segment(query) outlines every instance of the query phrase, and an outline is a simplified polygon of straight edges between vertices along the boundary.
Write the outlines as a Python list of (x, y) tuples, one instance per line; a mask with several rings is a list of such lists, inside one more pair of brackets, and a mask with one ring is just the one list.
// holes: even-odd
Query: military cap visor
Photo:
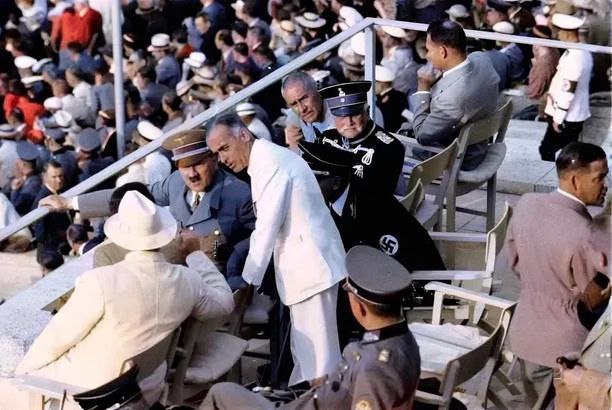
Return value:
[(378, 249), (363, 245), (359, 245), (350, 249), (346, 257), (346, 265), (348, 276), (344, 288), (361, 298), (372, 303), (387, 304), (401, 302), (402, 298), (412, 281), (410, 272), (397, 260)]
[(192, 130), (180, 133), (179, 133), (169, 138), (163, 145), (164, 148), (171, 151), (173, 155), (172, 160), (177, 162), (181, 166), (191, 166), (185, 164), (191, 164), (199, 162), (212, 154), (206, 143), (205, 133), (204, 130)]
[(92, 128), (86, 128), (80, 132), (77, 136), (77, 143), (81, 150), (87, 152), (93, 152), (98, 150), (101, 146), (101, 140), (99, 135), (97, 131)]
[(357, 81), (353, 82), (339, 84), (324, 88), (319, 91), (320, 95), (326, 102), (331, 112), (335, 116), (350, 116), (355, 115), (363, 111), (364, 106), (367, 102), (367, 93), (372, 84), (370, 81)]

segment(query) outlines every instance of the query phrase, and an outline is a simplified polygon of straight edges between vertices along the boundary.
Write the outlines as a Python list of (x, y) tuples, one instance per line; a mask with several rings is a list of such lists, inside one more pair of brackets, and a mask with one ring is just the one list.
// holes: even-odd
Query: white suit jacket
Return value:
[(128, 253), (125, 260), (114, 265), (97, 268), (86, 272), (77, 280), (74, 292), (66, 304), (54, 317), (35, 341), (17, 368), (15, 373), (29, 373), (86, 388), (94, 388), (119, 376), (123, 362), (155, 345), (181, 324), (188, 316), (193, 315), (199, 319), (224, 316), (233, 310), (233, 297), (228, 284), (209, 259), (200, 251), (190, 254), (187, 259), (188, 267), (168, 263), (159, 252), (136, 251)]
[(295, 153), (265, 140), (256, 140), (250, 154), (248, 172), (251, 178), (251, 184), (253, 204), (256, 214), (256, 225), (250, 239), (250, 249), (243, 272), (243, 277), (246, 282), (260, 286), (273, 251), (277, 287), (281, 301), (286, 305), (298, 303), (336, 284), (346, 276), (344, 248), (339, 233), (328, 209), (325, 204), (318, 184), (311, 170), (303, 159)]

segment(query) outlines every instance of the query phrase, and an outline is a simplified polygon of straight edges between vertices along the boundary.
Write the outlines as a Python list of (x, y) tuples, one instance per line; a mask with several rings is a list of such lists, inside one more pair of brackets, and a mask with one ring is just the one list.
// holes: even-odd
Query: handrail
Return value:
[[(374, 25), (392, 26), (415, 31), (426, 31), (427, 24), (388, 20), (368, 17), (283, 66), (280, 67), (248, 87), (240, 91), (187, 121), (144, 146), (117, 161), (103, 170), (65, 192), (61, 195), (69, 198), (88, 191), (125, 168), (161, 147), (164, 141), (175, 134), (198, 127), (223, 112), (233, 107), (241, 101), (280, 80), (287, 75), (305, 65), (322, 54), (336, 47), (357, 33), (363, 30), (371, 31)], [(612, 54), (612, 47), (578, 43), (571, 43), (527, 37), (474, 30), (466, 30), (466, 36), (473, 38), (478, 38), (567, 49), (572, 48), (597, 53)], [(0, 230), (0, 241), (5, 239), (40, 219), (49, 213), (48, 208), (37, 208), (22, 217), (13, 224)], [(368, 43), (366, 57), (366, 79), (372, 79), (375, 52), (374, 45)], [(374, 105), (372, 88), (371, 106)]]

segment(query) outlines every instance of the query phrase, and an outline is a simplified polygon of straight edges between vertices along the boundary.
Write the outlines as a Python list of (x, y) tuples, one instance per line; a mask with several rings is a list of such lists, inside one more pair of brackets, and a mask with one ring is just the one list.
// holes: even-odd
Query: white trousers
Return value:
[(336, 316), (336, 312), (338, 289), (338, 283), (331, 287), (303, 301), (290, 306), (291, 330), (291, 350), (295, 366), (289, 380), (289, 386), (305, 381), (310, 381), (323, 376), (334, 371), (341, 360), (341, 354), (339, 346)]

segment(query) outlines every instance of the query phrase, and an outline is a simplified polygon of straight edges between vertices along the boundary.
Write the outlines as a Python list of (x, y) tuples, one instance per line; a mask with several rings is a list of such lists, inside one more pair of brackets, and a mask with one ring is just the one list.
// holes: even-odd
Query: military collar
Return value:
[(348, 146), (353, 147), (358, 145), (364, 141), (366, 139), (372, 134), (376, 127), (376, 125), (373, 120), (370, 119), (366, 125), (365, 129), (366, 129), (365, 133), (363, 135), (353, 139), (349, 139), (344, 137), (342, 137), (343, 141), (343, 146)]
[(371, 330), (364, 333), (362, 340), (363, 343), (370, 343), (379, 341), (404, 334), (408, 331), (408, 327), (404, 318), (402, 320), (392, 325), (375, 330)]

